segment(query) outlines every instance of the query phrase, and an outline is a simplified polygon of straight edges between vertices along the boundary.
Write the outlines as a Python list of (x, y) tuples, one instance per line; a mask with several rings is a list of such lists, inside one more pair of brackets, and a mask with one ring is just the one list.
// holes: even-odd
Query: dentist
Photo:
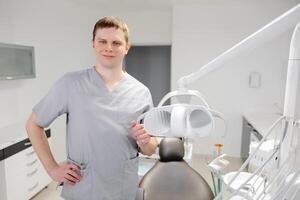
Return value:
[[(149, 89), (123, 70), (123, 60), (130, 47), (128, 27), (122, 20), (116, 17), (107, 16), (99, 20), (94, 26), (92, 44), (96, 58), (96, 65), (83, 70), (67, 73), (57, 80), (46, 96), (34, 107), (26, 125), (27, 132), (34, 149), (50, 177), (55, 181), (63, 183), (63, 187), (61, 196), (67, 200), (102, 200), (106, 199), (113, 200), (134, 200), (138, 187), (138, 151), (147, 155), (153, 154), (157, 146), (157, 140), (144, 129), (143, 125), (136, 122), (137, 117), (148, 110), (153, 106), (152, 99)], [(57, 163), (51, 152), (47, 139), (44, 133), (44, 128), (48, 127), (56, 118), (67, 113), (67, 133), (66, 137), (67, 163)]]

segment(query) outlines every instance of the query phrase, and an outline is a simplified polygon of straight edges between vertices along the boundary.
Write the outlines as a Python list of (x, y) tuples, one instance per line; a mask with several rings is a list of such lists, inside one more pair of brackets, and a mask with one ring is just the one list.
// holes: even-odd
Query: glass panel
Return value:
[(34, 55), (34, 49), (33, 47), (17, 45), (5, 44), (1, 44), (0, 42), (0, 79), (10, 79), (27, 78), (31, 78), (35, 77)]

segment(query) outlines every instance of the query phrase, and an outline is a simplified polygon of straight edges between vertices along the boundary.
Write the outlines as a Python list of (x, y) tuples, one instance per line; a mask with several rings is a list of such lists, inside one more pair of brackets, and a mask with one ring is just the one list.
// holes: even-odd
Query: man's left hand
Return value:
[(151, 137), (148, 133), (144, 127), (144, 124), (138, 124), (135, 120), (131, 121), (131, 135), (136, 141), (139, 146), (143, 146), (147, 145), (150, 141)]

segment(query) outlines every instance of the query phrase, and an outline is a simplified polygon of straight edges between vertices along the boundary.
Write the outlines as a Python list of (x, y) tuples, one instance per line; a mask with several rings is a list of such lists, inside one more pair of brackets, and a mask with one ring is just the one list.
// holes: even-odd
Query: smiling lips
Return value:
[(110, 55), (102, 55), (103, 57), (108, 58), (114, 58), (116, 56)]

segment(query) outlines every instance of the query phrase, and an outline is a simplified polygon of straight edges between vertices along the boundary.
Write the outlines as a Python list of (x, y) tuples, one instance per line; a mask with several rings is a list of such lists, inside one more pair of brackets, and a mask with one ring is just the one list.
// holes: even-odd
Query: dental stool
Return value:
[(201, 175), (193, 169), (183, 160), (184, 154), (184, 148), (183, 141), (177, 138), (165, 138), (160, 142), (159, 152), (160, 158), (155, 164), (145, 175), (141, 180), (139, 186), (139, 197), (136, 199), (149, 200), (212, 200), (214, 197), (210, 187)]

